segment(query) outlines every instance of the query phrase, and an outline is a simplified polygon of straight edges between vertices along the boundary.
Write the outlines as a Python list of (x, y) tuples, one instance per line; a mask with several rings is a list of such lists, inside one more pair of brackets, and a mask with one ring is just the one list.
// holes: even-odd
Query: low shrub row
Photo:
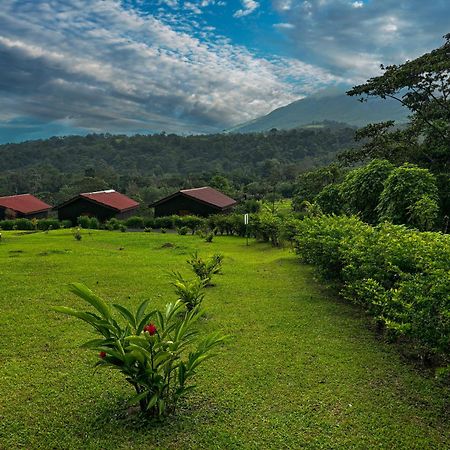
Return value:
[(296, 250), (304, 262), (315, 264), (326, 278), (337, 280), (342, 284), (342, 293), (345, 298), (364, 307), (366, 311), (374, 317), (379, 327), (387, 331), (390, 337), (408, 337), (415, 343), (421, 357), (450, 356), (450, 236), (434, 232), (421, 232), (409, 229), (404, 226), (384, 223), (374, 227), (367, 224), (355, 217), (335, 216), (323, 216), (313, 218), (306, 218), (296, 223), (297, 234), (295, 238)]
[(17, 218), (19, 219), (8, 220), (4, 220), (0, 221), (0, 229), (5, 230), (24, 230), (26, 231), (39, 230), (43, 231), (51, 229), (70, 228), (72, 223), (69, 221), (59, 221), (56, 219), (35, 219)]

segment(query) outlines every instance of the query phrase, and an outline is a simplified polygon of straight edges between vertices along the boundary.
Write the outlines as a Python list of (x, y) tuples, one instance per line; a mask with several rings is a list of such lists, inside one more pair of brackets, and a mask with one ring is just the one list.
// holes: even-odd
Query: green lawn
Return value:
[[(291, 252), (253, 243), (246, 248), (244, 238), (218, 237), (209, 245), (197, 237), (147, 233), (85, 232), (81, 241), (74, 241), (70, 230), (24, 235), (5, 231), (0, 246), (0, 448), (91, 448), (95, 449), (138, 448), (256, 448), (334, 448), (439, 449), (450, 448), (449, 392), (419, 372), (400, 357), (396, 348), (377, 339), (359, 310), (334, 298), (314, 281), (312, 269), (301, 264)], [(185, 259), (195, 248), (204, 256), (219, 251), (225, 255), (224, 274), (216, 278), (217, 286), (207, 289), (206, 299), (207, 317), (200, 325), (206, 331), (220, 330), (234, 337), (222, 348), (220, 356), (205, 363), (196, 379), (197, 388), (176, 416), (160, 424), (143, 421), (124, 405), (132, 390), (118, 374), (108, 371), (93, 373), (94, 353), (76, 348), (92, 336), (86, 323), (50, 311), (52, 305), (85, 306), (80, 300), (68, 292), (67, 283), (81, 281), (107, 299), (134, 307), (145, 298), (151, 298), (155, 305), (161, 306), (174, 299), (167, 272), (177, 270), (189, 274)], [(167, 241), (176, 245), (171, 248), (161, 248)]]

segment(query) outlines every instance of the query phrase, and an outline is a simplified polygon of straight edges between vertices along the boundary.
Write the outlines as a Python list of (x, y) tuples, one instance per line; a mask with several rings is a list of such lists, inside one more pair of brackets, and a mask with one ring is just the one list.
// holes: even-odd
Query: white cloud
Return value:
[(150, 15), (140, 15), (135, 10), (123, 8), (118, 0), (67, 0), (63, 2), (36, 0), (5, 0), (0, 15), (0, 81), (1, 103), (16, 117), (31, 117), (49, 121), (64, 121), (74, 126), (99, 131), (165, 130), (172, 132), (211, 132), (259, 116), (328, 84), (343, 81), (316, 67), (290, 58), (261, 58), (219, 36), (208, 40), (198, 38), (189, 26), (183, 31)]
[(237, 10), (233, 15), (236, 18), (238, 18), (246, 16), (254, 12), (260, 6), (259, 3), (254, 0), (242, 0), (242, 9)]
[(292, 29), (296, 27), (293, 24), (289, 23), (277, 23), (272, 26), (279, 29)]
[(442, 36), (449, 32), (448, 18), (450, 14), (450, 5), (448, 1), (425, 2), (421, 0), (372, 0), (368, 1), (356, 0), (289, 0), (289, 8), (285, 7), (287, 0), (273, 0), (273, 6), (283, 20), (295, 26), (290, 28), (279, 27), (280, 31), (287, 35), (290, 54), (300, 59), (307, 57), (308, 61), (323, 67), (337, 75), (352, 79), (356, 84), (380, 73), (380, 64), (397, 64), (416, 57), (435, 48), (443, 43)]

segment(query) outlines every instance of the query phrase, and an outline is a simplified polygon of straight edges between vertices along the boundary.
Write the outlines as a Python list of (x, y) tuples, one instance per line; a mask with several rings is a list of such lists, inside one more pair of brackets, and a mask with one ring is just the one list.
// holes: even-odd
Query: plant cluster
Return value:
[(4, 220), (0, 221), (0, 229), (7, 230), (25, 230), (29, 231), (34, 230), (40, 230), (44, 231), (50, 229), (71, 228), (71, 222), (66, 220), (62, 221), (58, 221), (57, 219), (34, 219), (18, 218), (20, 219), (8, 220)]
[(190, 382), (200, 364), (213, 356), (212, 350), (227, 338), (217, 332), (201, 338), (196, 322), (202, 314), (198, 306), (186, 310), (182, 300), (167, 304), (163, 311), (155, 310), (147, 312), (148, 300), (142, 302), (135, 313), (119, 304), (112, 304), (115, 311), (123, 318), (122, 322), (116, 319), (109, 305), (85, 286), (74, 282), (70, 287), (71, 291), (95, 308), (95, 313), (61, 306), (53, 308), (57, 311), (80, 319), (88, 323), (100, 337), (86, 342), (82, 347), (99, 352), (96, 367), (119, 370), (125, 377), (126, 381), (135, 389), (135, 395), (129, 400), (129, 404), (139, 403), (141, 411), (153, 416), (159, 417), (175, 412), (178, 401), (195, 388)]
[(196, 250), (191, 256), (187, 261), (187, 262), (191, 267), (193, 271), (205, 287), (206, 286), (211, 285), (211, 280), (214, 274), (220, 274), (222, 269), (223, 255), (219, 254), (215, 254), (210, 257), (206, 259), (201, 258)]
[(204, 290), (205, 286), (205, 282), (198, 277), (191, 280), (187, 280), (178, 272), (173, 272), (172, 275), (173, 280), (172, 283), (175, 289), (175, 292), (178, 298), (186, 307), (188, 311), (190, 311), (200, 306), (203, 300), (205, 295)]
[(439, 233), (414, 231), (403, 226), (386, 223), (373, 227), (354, 217), (321, 216), (317, 218), (305, 219), (297, 223), (296, 249), (303, 261), (316, 265), (325, 276), (341, 282), (344, 297), (364, 307), (375, 319), (379, 326), (395, 337), (406, 337), (417, 344), (421, 357), (438, 356), (446, 358), (450, 356), (450, 236)]

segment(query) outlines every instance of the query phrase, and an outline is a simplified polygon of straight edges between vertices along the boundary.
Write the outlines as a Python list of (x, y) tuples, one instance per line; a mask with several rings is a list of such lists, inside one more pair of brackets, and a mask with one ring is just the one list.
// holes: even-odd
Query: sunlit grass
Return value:
[[(84, 232), (81, 242), (75, 241), (69, 229), (25, 235), (4, 232), (0, 248), (0, 448), (302, 448), (450, 448), (448, 401), (448, 391), (401, 359), (396, 348), (377, 340), (359, 311), (329, 295), (314, 281), (311, 269), (300, 264), (293, 253), (256, 243), (246, 247), (244, 238), (216, 237), (210, 245), (197, 237), (170, 234), (104, 232), (100, 231)], [(207, 315), (201, 324), (205, 331), (220, 330), (235, 337), (220, 351), (220, 356), (205, 363), (196, 377), (197, 390), (174, 417), (161, 424), (143, 422), (125, 404), (131, 392), (119, 374), (105, 371), (93, 372), (94, 354), (77, 347), (92, 336), (87, 325), (51, 311), (52, 305), (85, 306), (66, 289), (70, 281), (81, 281), (108, 300), (134, 307), (145, 298), (150, 298), (156, 307), (174, 299), (168, 272), (176, 270), (188, 275), (187, 257), (196, 249), (204, 256), (217, 252), (225, 254), (224, 275), (216, 277), (216, 286), (207, 289), (205, 300)]]

